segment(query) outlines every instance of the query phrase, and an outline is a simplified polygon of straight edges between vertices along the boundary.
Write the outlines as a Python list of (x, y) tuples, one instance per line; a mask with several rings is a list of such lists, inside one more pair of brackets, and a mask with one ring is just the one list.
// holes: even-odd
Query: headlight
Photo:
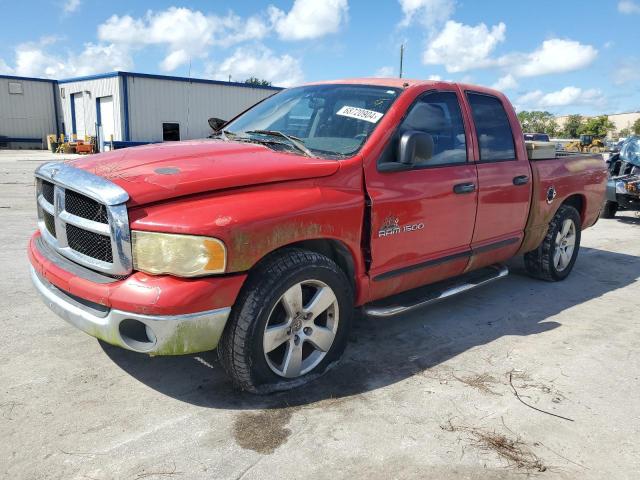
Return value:
[(615, 184), (616, 189), (616, 193), (622, 194), (626, 194), (627, 193), (625, 185), (625, 182), (621, 181), (617, 181)]
[(133, 269), (152, 274), (169, 274), (184, 277), (193, 277), (225, 272), (226, 266), (226, 249), (222, 241), (210, 237), (137, 231), (132, 231)]

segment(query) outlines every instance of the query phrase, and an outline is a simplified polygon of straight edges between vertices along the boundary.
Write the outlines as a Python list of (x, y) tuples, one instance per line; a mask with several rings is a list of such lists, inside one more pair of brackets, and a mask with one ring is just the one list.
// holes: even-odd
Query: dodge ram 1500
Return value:
[(39, 226), (28, 246), (33, 284), (53, 311), (83, 331), (113, 345), (153, 355), (175, 355), (218, 349), (221, 363), (238, 387), (258, 393), (296, 386), (323, 373), (342, 355), (356, 306), (368, 317), (389, 317), (506, 276), (506, 260), (523, 253), (527, 270), (535, 277), (549, 281), (563, 280), (571, 271), (578, 255), (582, 230), (595, 224), (603, 203), (608, 172), (600, 154), (530, 160), (518, 120), (506, 96), (491, 89), (464, 84), (398, 79), (357, 79), (310, 84), (281, 91), (226, 123), (215, 118), (213, 138), (130, 148), (38, 167), (35, 174)]

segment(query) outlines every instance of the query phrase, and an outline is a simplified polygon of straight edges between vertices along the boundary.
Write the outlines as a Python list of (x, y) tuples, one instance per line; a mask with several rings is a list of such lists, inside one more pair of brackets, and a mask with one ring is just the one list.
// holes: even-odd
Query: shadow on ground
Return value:
[(504, 336), (525, 336), (538, 335), (563, 325), (547, 319), (567, 309), (633, 283), (640, 275), (640, 257), (587, 248), (582, 248), (575, 269), (567, 280), (557, 283), (542, 282), (527, 277), (520, 259), (514, 259), (510, 265), (512, 275), (503, 280), (418, 311), (386, 320), (360, 319), (355, 325), (343, 361), (322, 378), (297, 390), (266, 396), (257, 396), (235, 391), (218, 363), (216, 351), (192, 356), (151, 358), (102, 343), (105, 353), (121, 368), (136, 379), (163, 394), (194, 405), (222, 409), (267, 409), (305, 405), (328, 399), (343, 398), (390, 385), (431, 368), (476, 346), (486, 344)]
[(618, 222), (630, 225), (640, 225), (640, 216), (636, 215), (637, 216), (616, 216), (615, 218)]

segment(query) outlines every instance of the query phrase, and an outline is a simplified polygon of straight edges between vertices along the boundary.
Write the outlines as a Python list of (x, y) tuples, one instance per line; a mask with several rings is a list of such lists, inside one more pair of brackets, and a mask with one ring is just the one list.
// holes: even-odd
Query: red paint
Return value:
[[(262, 145), (223, 141), (214, 139), (205, 139), (186, 142), (174, 142), (163, 144), (134, 147), (81, 158), (72, 162), (73, 166), (84, 169), (109, 179), (123, 188), (130, 194), (130, 205), (143, 205), (181, 196), (258, 184), (308, 178), (315, 178), (333, 174), (338, 170), (339, 163), (274, 151)], [(179, 172), (172, 174), (163, 174), (156, 171), (163, 168), (177, 168)]]
[[(110, 179), (130, 193), (129, 217), (132, 229), (215, 236), (224, 241), (228, 252), (228, 272), (236, 274), (195, 279), (182, 279), (136, 273), (124, 280), (105, 285), (95, 284), (69, 274), (42, 257), (31, 243), (29, 256), (33, 265), (54, 284), (78, 296), (124, 310), (160, 314), (187, 313), (232, 305), (251, 267), (270, 252), (287, 245), (310, 240), (329, 240), (351, 255), (357, 305), (489, 264), (504, 261), (520, 250), (535, 229), (543, 229), (564, 199), (578, 194), (583, 202), (583, 226), (589, 226), (596, 220), (603, 200), (606, 178), (604, 163), (589, 156), (529, 163), (516, 114), (503, 94), (476, 86), (410, 80), (358, 79), (339, 82), (373, 84), (404, 89), (358, 154), (345, 160), (314, 159), (291, 153), (275, 152), (261, 145), (206, 140), (137, 147), (79, 159), (72, 164)], [(455, 91), (461, 104), (466, 133), (468, 162), (462, 165), (389, 173), (378, 172), (376, 162), (411, 103), (422, 93), (432, 90)], [(468, 90), (497, 96), (504, 104), (514, 135), (517, 156), (510, 162), (480, 163), (473, 119), (464, 93)], [(424, 228), (387, 237), (377, 236), (387, 217), (397, 217), (400, 226), (424, 224)], [(378, 281), (375, 276), (447, 256), (457, 256), (454, 260)], [(453, 185), (473, 181), (478, 187), (474, 194), (455, 195)], [(515, 242), (497, 249), (471, 255), (473, 251), (499, 241), (516, 238)], [(546, 203), (546, 189), (553, 184), (559, 195), (552, 205)], [(531, 181), (525, 186), (513, 186), (513, 176), (528, 175)], [(163, 167), (178, 168), (179, 172), (167, 176), (155, 171)], [(371, 200), (370, 210), (366, 209), (366, 198)], [(364, 253), (370, 245), (370, 260)], [(363, 231), (367, 223), (372, 230)]]

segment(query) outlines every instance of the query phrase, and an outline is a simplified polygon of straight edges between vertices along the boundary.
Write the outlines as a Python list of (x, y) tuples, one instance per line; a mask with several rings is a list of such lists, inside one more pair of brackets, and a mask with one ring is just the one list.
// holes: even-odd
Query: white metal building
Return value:
[(58, 86), (65, 132), (75, 134), (80, 138), (85, 135), (97, 136), (101, 144), (112, 139), (117, 142), (155, 142), (201, 138), (206, 137), (211, 131), (207, 121), (211, 117), (229, 119), (261, 100), (280, 90), (276, 87), (257, 86), (240, 83), (124, 72), (113, 72), (105, 74), (57, 81)]
[(0, 75), (0, 146), (5, 146), (9, 148), (42, 148), (46, 143), (46, 134), (59, 134), (59, 124), (57, 120), (60, 105), (57, 96), (56, 81), (45, 79)]
[[(103, 74), (55, 81), (20, 77), (0, 76), (0, 147), (3, 141), (1, 137), (37, 148), (46, 143), (46, 134), (63, 133), (81, 138), (87, 135), (97, 137), (101, 148), (111, 140), (124, 146), (131, 144), (205, 138), (211, 131), (207, 121), (211, 117), (230, 119), (255, 103), (277, 92), (281, 88), (211, 80), (124, 72), (111, 72)], [(4, 142), (12, 149), (14, 143)]]

